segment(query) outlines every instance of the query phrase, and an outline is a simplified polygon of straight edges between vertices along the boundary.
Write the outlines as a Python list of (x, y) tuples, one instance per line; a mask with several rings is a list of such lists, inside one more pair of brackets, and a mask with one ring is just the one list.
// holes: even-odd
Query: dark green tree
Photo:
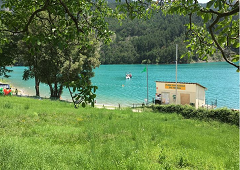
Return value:
[[(107, 3), (101, 0), (97, 1), (93, 1), (77, 0), (73, 1), (53, 0), (41, 0), (35, 1), (29, 0), (23, 1), (7, 0), (3, 0), (2, 8), (5, 9), (0, 11), (1, 20), (0, 25), (0, 37), (3, 38), (7, 34), (11, 34), (24, 35), (22, 41), (27, 44), (31, 44), (33, 48), (30, 49), (31, 57), (36, 57), (40, 56), (38, 63), (47, 65), (46, 61), (52, 60), (51, 64), (48, 68), (49, 73), (55, 72), (54, 67), (64, 64), (61, 57), (56, 61), (56, 57), (64, 54), (64, 48), (70, 48), (72, 43), (78, 46), (81, 51), (84, 48), (92, 48), (92, 42), (89, 38), (93, 36), (98, 40), (105, 42), (109, 42), (111, 33), (108, 28), (108, 25), (105, 20), (106, 17), (119, 16), (117, 12), (108, 7)], [(72, 81), (64, 85), (67, 86), (74, 86), (74, 89), (82, 90), (84, 98), (84, 103), (89, 102), (93, 102), (92, 98), (95, 96), (91, 94), (92, 89), (95, 90), (96, 88), (92, 87), (88, 81), (88, 77), (84, 74), (91, 72), (91, 64), (86, 65), (82, 74), (80, 71), (82, 84), (76, 81)], [(44, 80), (50, 84), (54, 81), (53, 78)], [(60, 93), (53, 90), (53, 95), (58, 97)], [(38, 72), (39, 76), (46, 73), (44, 72)], [(1, 41), (2, 45), (8, 41)], [(57, 85), (60, 91), (62, 87)], [(38, 30), (44, 30), (42, 32), (38, 32)], [(12, 61), (4, 62), (7, 64)], [(34, 73), (36, 73), (36, 69), (34, 69)], [(58, 78), (59, 74), (57, 74), (56, 78)], [(75, 98), (81, 97), (80, 95)], [(36, 30), (33, 28), (39, 28)], [(78, 96), (81, 93), (77, 93)], [(38, 33), (37, 35), (33, 33)], [(54, 89), (56, 86), (56, 82)]]
[[(132, 64), (140, 64), (146, 60), (150, 60), (152, 64), (168, 64), (174, 62), (175, 60), (176, 43), (179, 43), (179, 54), (181, 55), (187, 52), (185, 48), (186, 44), (183, 42), (185, 38), (185, 31), (184, 24), (188, 23), (188, 18), (186, 17), (175, 15), (172, 16), (168, 15), (166, 16), (161, 12), (153, 14), (153, 15), (150, 19), (144, 20), (136, 18), (133, 20), (127, 19), (123, 21), (121, 25), (113, 19), (108, 19), (109, 27), (115, 34), (110, 45), (103, 45), (101, 49), (101, 64), (115, 64), (119, 63)], [(187, 63), (191, 61), (185, 58), (180, 59), (180, 56), (178, 60), (182, 63)], [(198, 19), (194, 18), (196, 20)]]

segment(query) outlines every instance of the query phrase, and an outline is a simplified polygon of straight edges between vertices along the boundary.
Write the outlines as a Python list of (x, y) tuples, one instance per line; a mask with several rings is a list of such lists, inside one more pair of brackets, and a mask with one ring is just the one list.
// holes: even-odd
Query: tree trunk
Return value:
[(36, 96), (40, 97), (38, 96), (40, 96), (39, 86), (40, 82), (38, 78), (35, 76), (35, 84)]
[(63, 91), (63, 85), (60, 85), (58, 92), (59, 100), (61, 97), (61, 95)]
[(51, 84), (48, 84), (50, 88), (51, 96), (49, 97), (53, 98), (60, 99), (61, 95), (63, 91), (63, 85), (60, 85), (58, 88), (57, 83), (54, 83), (54, 87), (53, 88)]
[(54, 95), (53, 89), (51, 84), (48, 84), (50, 89), (50, 98), (55, 96)]
[[(55, 82), (54, 85), (54, 97), (57, 98), (58, 98), (58, 89), (57, 82)], [(59, 98), (60, 98), (60, 97), (59, 96)]]

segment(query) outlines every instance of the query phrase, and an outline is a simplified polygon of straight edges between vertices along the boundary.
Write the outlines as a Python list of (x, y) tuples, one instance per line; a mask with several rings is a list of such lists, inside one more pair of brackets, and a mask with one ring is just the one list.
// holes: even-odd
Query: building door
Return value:
[(169, 104), (169, 99), (170, 93), (166, 92), (162, 92), (161, 97), (162, 95), (162, 104)]
[(181, 92), (180, 97), (180, 101), (182, 105), (189, 104), (190, 104), (190, 94), (182, 94)]

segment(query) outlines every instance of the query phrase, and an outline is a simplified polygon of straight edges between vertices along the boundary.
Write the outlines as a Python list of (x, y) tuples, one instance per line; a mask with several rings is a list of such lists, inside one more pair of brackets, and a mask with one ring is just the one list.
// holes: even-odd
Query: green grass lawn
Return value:
[(185, 119), (181, 116), (176, 114), (167, 114), (155, 113), (148, 111), (137, 113), (132, 112), (131, 109), (117, 110), (113, 110), (90, 108), (84, 108), (74, 109), (72, 104), (64, 102), (16, 97), (0, 97), (0, 169), (45, 169), (104, 169), (108, 170), (119, 169), (140, 169), (144, 170), (167, 169), (224, 169), (228, 170), (233, 169), (239, 170), (239, 130), (237, 126), (212, 121), (208, 122), (190, 119)]

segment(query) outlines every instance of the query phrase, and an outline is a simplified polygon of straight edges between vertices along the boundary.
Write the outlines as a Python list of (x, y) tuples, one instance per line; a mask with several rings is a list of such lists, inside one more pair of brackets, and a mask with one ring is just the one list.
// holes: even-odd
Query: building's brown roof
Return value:
[[(178, 82), (176, 83), (185, 84), (195, 84), (207, 90), (207, 88), (197, 83), (183, 82)], [(173, 82), (161, 81), (157, 81), (155, 82), (166, 83), (175, 83), (177, 82)]]

